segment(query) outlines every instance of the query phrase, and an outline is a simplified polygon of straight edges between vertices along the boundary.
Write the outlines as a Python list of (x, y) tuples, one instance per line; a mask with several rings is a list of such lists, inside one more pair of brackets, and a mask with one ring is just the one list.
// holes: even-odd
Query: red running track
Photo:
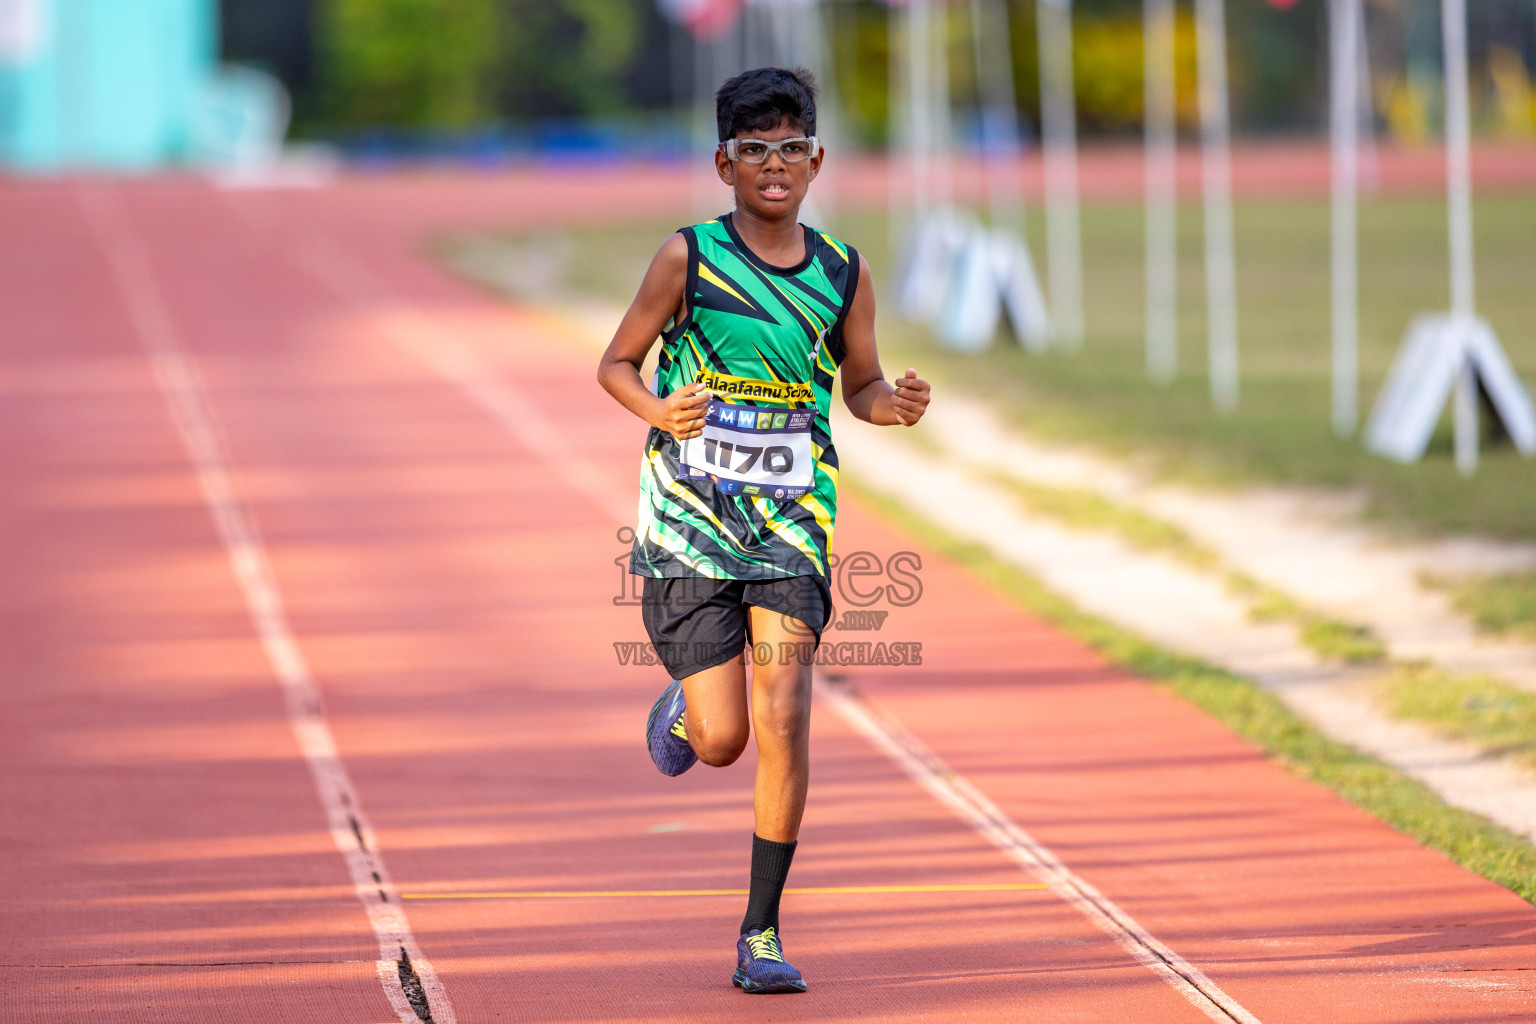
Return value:
[[(1478, 1022), (1533, 1019), (1536, 910), (1270, 763), (1200, 712), (1116, 669), (847, 499), (837, 549), (920, 557), (921, 600), (888, 610), (880, 632), (831, 631), (832, 642), (921, 642), (922, 666), (840, 668), (845, 682), (908, 731), (1222, 999), (1190, 998), (1057, 889), (791, 894), (784, 909), (788, 947), (813, 984), (810, 994), (747, 1003), (728, 983), (740, 896), (400, 900), (425, 893), (740, 889), (749, 853), (751, 762), (666, 780), (650, 769), (639, 733), (662, 671), (621, 663), (613, 644), (643, 639), (637, 609), (620, 603), (619, 531), (633, 508), (639, 428), (592, 384), (593, 352), (558, 322), (457, 285), (419, 257), (422, 233), (464, 215), (448, 181), (291, 195), (222, 193), (175, 181), (0, 188), (0, 472), (4, 478), (0, 752), (4, 901), (0, 1020), (249, 1022), (254, 1015), (343, 1024), (415, 1019), (378, 938), (405, 919), (438, 1021), (714, 1020), (750, 1011), (772, 1020)], [(792, 887), (1015, 886), (1039, 881), (822, 700), (814, 724), (814, 783)], [(383, 883), (354, 886), (358, 849), (325, 810), (343, 789)], [(310, 682), (324, 695), (323, 717), (304, 725), (301, 698)], [(533, 194), (505, 204), (498, 216), (549, 215)]]

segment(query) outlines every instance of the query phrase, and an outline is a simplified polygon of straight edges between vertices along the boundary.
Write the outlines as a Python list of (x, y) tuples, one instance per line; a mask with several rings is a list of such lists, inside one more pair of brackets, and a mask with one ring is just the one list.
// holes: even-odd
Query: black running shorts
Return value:
[(804, 623), (812, 632), (802, 640), (818, 642), (833, 609), (829, 582), (822, 576), (798, 576), (764, 582), (696, 577), (668, 578), (644, 577), (641, 611), (644, 625), (661, 662), (676, 680), (734, 659), (742, 653), (750, 638), (748, 606), (755, 606), (775, 611)]

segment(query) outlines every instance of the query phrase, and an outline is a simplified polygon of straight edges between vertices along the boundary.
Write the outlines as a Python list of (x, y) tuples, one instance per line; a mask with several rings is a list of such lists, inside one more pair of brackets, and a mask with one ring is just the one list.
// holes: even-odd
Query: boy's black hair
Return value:
[(734, 137), (738, 132), (769, 130), (786, 119), (793, 128), (808, 136), (815, 135), (817, 126), (816, 85), (813, 75), (803, 67), (792, 69), (765, 67), (746, 71), (726, 81), (716, 93), (717, 129), (721, 143)]

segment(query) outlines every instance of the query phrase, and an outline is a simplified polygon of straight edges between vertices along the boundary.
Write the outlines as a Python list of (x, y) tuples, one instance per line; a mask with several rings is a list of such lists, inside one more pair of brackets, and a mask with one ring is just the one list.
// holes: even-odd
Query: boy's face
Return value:
[[(722, 149), (717, 149), (715, 155), (717, 170), (721, 180), (733, 188), (738, 206), (765, 219), (795, 218), (808, 190), (809, 184), (819, 171), (823, 156), (820, 151), (812, 158), (796, 162), (786, 162), (778, 152), (772, 152), (762, 164), (754, 164), (741, 160), (731, 161)], [(737, 139), (755, 139), (770, 142), (805, 136), (805, 131), (782, 119), (778, 125), (770, 129), (742, 131), (735, 134)]]

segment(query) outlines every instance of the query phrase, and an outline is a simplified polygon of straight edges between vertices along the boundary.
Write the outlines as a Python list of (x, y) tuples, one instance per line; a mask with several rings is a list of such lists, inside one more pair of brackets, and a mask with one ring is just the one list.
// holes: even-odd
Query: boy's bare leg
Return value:
[(763, 839), (786, 844), (796, 841), (806, 799), (809, 772), (808, 755), (812, 668), (811, 659), (792, 658), (790, 664), (780, 664), (777, 655), (784, 643), (800, 645), (813, 633), (807, 626), (778, 612), (755, 606), (750, 607), (753, 641), (767, 645), (775, 656), (766, 664), (754, 664), (751, 716), (757, 739), (758, 757), (754, 795), (755, 833)]
[(746, 698), (744, 656), (685, 677), (681, 681), (686, 705), (685, 724), (689, 743), (700, 760), (709, 765), (719, 767), (734, 763), (745, 749), (749, 735), (748, 707)]

